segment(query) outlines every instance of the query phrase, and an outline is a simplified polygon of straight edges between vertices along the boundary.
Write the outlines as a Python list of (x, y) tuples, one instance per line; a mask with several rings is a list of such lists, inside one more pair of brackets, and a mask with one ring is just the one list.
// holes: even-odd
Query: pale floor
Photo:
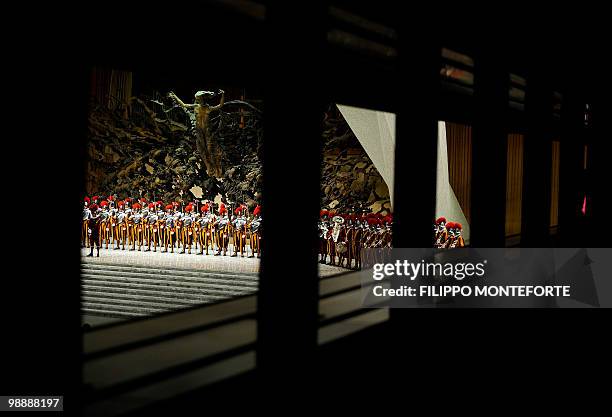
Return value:
[[(175, 249), (174, 253), (159, 252), (159, 247), (156, 253), (152, 251), (147, 252), (135, 250), (136, 251), (125, 250), (105, 249), (100, 249), (100, 256), (96, 258), (96, 252), (94, 248), (94, 257), (86, 257), (89, 253), (89, 248), (81, 248), (81, 254), (84, 261), (99, 264), (105, 264), (150, 267), (187, 269), (236, 273), (259, 273), (260, 259), (244, 256), (230, 257), (229, 253), (225, 256), (213, 256), (214, 251), (209, 251), (209, 255), (199, 255), (192, 250), (191, 254), (179, 254), (180, 250)], [(346, 269), (334, 266), (319, 264), (319, 275), (323, 277), (347, 271)]]

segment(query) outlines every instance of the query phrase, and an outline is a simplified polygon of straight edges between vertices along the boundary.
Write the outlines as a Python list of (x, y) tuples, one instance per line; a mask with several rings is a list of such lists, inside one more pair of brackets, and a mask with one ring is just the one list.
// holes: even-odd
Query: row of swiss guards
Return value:
[(451, 248), (464, 247), (465, 243), (462, 234), (462, 227), (461, 223), (455, 222), (447, 222), (446, 217), (440, 217), (435, 221), (434, 228), (434, 248)]
[(192, 201), (185, 205), (176, 202), (148, 201), (143, 197), (136, 200), (129, 197), (119, 200), (112, 194), (106, 198), (97, 196), (84, 198), (82, 222), (81, 243), (82, 247), (90, 247), (89, 256), (93, 256), (94, 245), (99, 257), (99, 248), (104, 245), (107, 249), (112, 246), (115, 250), (133, 250), (172, 252), (176, 249), (183, 253), (191, 253), (192, 249), (198, 254), (207, 254), (237, 256), (260, 257), (261, 251), (262, 227), (261, 209), (258, 204), (250, 214), (247, 204), (240, 204), (234, 209), (224, 203)]
[(392, 242), (392, 215), (382, 216), (381, 214), (369, 213), (358, 214), (354, 212), (349, 214), (345, 214), (321, 209), (319, 224), (319, 263), (333, 265), (356, 270), (360, 269), (362, 264), (362, 249), (371, 248), (383, 248), (390, 249)]

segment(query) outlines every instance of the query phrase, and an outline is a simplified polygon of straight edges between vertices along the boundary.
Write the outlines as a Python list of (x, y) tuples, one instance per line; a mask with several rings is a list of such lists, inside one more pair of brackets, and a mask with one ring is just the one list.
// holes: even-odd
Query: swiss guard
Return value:
[(96, 247), (96, 256), (99, 257), (99, 251), (101, 243), (100, 240), (100, 223), (102, 216), (101, 211), (98, 206), (98, 205), (94, 203), (90, 207), (90, 214), (88, 220), (88, 230), (90, 249), (90, 253), (86, 256), (93, 257), (94, 244)]
[(250, 222), (248, 228), (250, 232), (250, 239), (249, 244), (251, 249), (251, 253), (250, 258), (254, 257), (257, 252), (257, 258), (260, 258), (261, 250), (261, 233), (262, 229), (261, 226), (262, 220), (261, 215), (261, 208), (258, 204), (253, 211), (253, 217)]
[(447, 228), (449, 231), (449, 237), (448, 242), (446, 246), (448, 248), (453, 248), (464, 247), (465, 243), (462, 234), (462, 225), (459, 223), (452, 222), (447, 224)]
[(209, 248), (214, 251), (214, 243), (213, 226), (215, 219), (214, 215), (209, 204), (206, 203), (200, 208), (201, 212), (201, 217), (199, 218), (200, 228), (200, 254), (204, 254), (203, 253), (205, 249), (207, 256), (209, 253)]
[(446, 227), (446, 217), (440, 217), (435, 221), (434, 228), (434, 248), (441, 248), (445, 247), (446, 240), (448, 239), (448, 233)]
[(223, 250), (223, 256), (226, 256), (229, 244), (230, 234), (230, 219), (228, 215), (228, 211), (224, 203), (220, 203), (218, 211), (219, 215), (214, 224), (215, 228), (216, 235), (217, 249), (217, 253), (215, 253), (215, 256), (219, 256), (221, 254), (221, 250)]

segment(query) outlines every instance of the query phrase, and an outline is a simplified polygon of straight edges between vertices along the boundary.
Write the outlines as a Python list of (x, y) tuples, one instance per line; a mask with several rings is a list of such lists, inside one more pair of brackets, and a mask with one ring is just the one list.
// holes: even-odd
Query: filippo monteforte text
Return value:
[(550, 285), (542, 286), (520, 285), (496, 286), (485, 286), (447, 285), (442, 286), (424, 285), (417, 287), (401, 286), (398, 288), (385, 288), (381, 285), (373, 287), (372, 291), (375, 297), (455, 297), (459, 296), (468, 297), (470, 296), (481, 297), (568, 297), (571, 295), (570, 286)]

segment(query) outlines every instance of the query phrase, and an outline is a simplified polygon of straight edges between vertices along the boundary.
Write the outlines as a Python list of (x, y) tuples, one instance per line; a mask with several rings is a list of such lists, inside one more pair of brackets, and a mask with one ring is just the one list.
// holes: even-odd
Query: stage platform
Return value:
[[(82, 248), (81, 256), (82, 323), (94, 327), (120, 320), (145, 317), (167, 312), (213, 303), (256, 293), (258, 288), (258, 276), (260, 260), (256, 258), (207, 255), (154, 252), (107, 249), (101, 249), (99, 257), (87, 257), (89, 250)], [(319, 265), (320, 276), (325, 277), (345, 272), (346, 269), (328, 265)]]
[[(107, 249), (100, 249), (100, 257), (95, 256), (96, 252), (94, 249), (94, 257), (87, 257), (89, 249), (81, 248), (82, 262), (102, 265), (106, 264), (156, 268), (168, 268), (185, 269), (197, 271), (255, 274), (259, 272), (260, 259), (256, 258), (240, 257), (231, 257), (227, 255), (214, 256), (212, 251), (203, 255), (192, 253), (179, 254), (175, 249), (174, 253), (138, 251)], [(347, 269), (329, 265), (319, 264), (319, 273), (320, 277), (328, 276), (347, 271)]]

